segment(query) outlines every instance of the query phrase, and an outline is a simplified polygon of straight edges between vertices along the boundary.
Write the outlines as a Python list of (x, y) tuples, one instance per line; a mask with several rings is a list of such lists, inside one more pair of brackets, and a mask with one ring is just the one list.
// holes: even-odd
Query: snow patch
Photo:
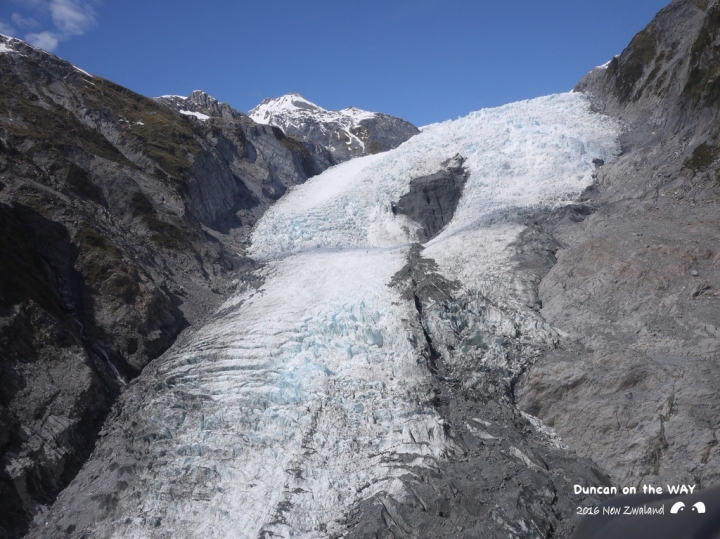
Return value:
[(83, 70), (78, 67), (73, 65), (73, 67), (75, 70), (88, 77), (94, 77), (91, 74)]
[(546, 438), (550, 444), (559, 449), (567, 450), (568, 446), (564, 444), (561, 438), (554, 429), (544, 424), (540, 419), (525, 412), (521, 412), (522, 416), (526, 418), (536, 430)]
[(350, 108), (343, 109), (337, 112), (343, 115), (352, 119), (359, 123), (360, 121), (373, 118), (377, 116), (377, 114), (373, 112), (366, 111), (355, 107), (348, 107)]
[(210, 119), (210, 116), (207, 115), (202, 113), (191, 111), (184, 110), (180, 110), (179, 112), (184, 115), (191, 116), (193, 116), (203, 121)]

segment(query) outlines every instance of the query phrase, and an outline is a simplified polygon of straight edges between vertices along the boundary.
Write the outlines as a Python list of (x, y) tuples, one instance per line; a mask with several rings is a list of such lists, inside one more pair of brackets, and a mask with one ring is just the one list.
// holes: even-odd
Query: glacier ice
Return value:
[(394, 151), (360, 158), (335, 167), (295, 188), (295, 192), (281, 200), (266, 213), (254, 232), (251, 254), (262, 260), (314, 248), (373, 248), (402, 246), (414, 240), (410, 224), (392, 214), (391, 205), (407, 191), (411, 179), (437, 172), (443, 162), (458, 154), (464, 157), (470, 176), (455, 216), (445, 232), (435, 239), (435, 244), (467, 227), (503, 219), (503, 215), (544, 205), (556, 205), (571, 200), (592, 183), (593, 160), (609, 161), (617, 152), (617, 127), (612, 119), (592, 112), (588, 97), (570, 92), (473, 112), (467, 117), (430, 126)]
[[(138, 470), (135, 490), (146, 493), (139, 500), (129, 495), (118, 500), (114, 520), (95, 525), (100, 537), (159, 537), (147, 523), (154, 517), (175, 537), (328, 537), (340, 530), (340, 521), (350, 507), (382, 491), (400, 496), (404, 487), (398, 479), (410, 466), (432, 470), (447, 456), (462, 453), (430, 401), (431, 374), (417, 344), (423, 338), (415, 303), (390, 283), (407, 262), (416, 224), (392, 213), (392, 206), (407, 190), (411, 179), (437, 172), (444, 162), (460, 153), (470, 174), (452, 222), (424, 248), (422, 257), (433, 260), (443, 278), (458, 284), (462, 305), (430, 312), (426, 329), (447, 361), (463, 372), (465, 385), (480, 383), (479, 362), (514, 374), (520, 371), (517, 355), (509, 359), (504, 342), (517, 342), (517, 348), (548, 345), (556, 335), (528, 305), (534, 278), (513, 266), (513, 246), (526, 228), (518, 217), (535, 210), (567, 204), (592, 183), (596, 158), (607, 162), (617, 154), (618, 125), (594, 111), (584, 95), (571, 92), (479, 111), (460, 119), (430, 126), (395, 150), (342, 163), (290, 191), (264, 215), (254, 230), (250, 255), (266, 263), (256, 272), (262, 286), (240, 290), (190, 342), (159, 360), (127, 394), (142, 401), (141, 432), (153, 465)], [(164, 382), (158, 390), (143, 392), (137, 389), (151, 376)], [(538, 465), (515, 446), (509, 453), (532, 468)]]

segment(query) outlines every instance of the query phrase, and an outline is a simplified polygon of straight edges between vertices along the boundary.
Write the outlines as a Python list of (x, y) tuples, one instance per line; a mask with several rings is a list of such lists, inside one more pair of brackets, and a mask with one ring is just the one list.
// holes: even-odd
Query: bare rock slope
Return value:
[(188, 116), (101, 78), (92, 76), (60, 59), (13, 38), (0, 37), (0, 234), (0, 427), (0, 537), (18, 537), (76, 474), (94, 446), (97, 433), (115, 398), (146, 364), (169, 348), (182, 330), (202, 320), (237, 286), (244, 270), (254, 265), (243, 254), (246, 235), (259, 216), (290, 187), (321, 171), (329, 162), (316, 159), (301, 142), (254, 121), (205, 95), (201, 97), (208, 117)]
[(543, 317), (565, 334), (561, 346), (535, 363), (516, 390), (520, 406), (555, 428), (571, 447), (600, 464), (618, 485), (684, 483), (711, 486), (720, 482), (720, 457), (717, 434), (720, 425), (720, 213), (718, 115), (720, 103), (720, 5), (714, 0), (677, 0), (661, 11), (621, 54), (583, 79), (575, 89), (594, 97), (597, 108), (620, 119), (625, 125), (622, 156), (599, 169), (597, 185), (585, 195), (590, 215), (580, 222), (562, 221), (550, 230), (560, 243), (556, 263), (539, 286)]

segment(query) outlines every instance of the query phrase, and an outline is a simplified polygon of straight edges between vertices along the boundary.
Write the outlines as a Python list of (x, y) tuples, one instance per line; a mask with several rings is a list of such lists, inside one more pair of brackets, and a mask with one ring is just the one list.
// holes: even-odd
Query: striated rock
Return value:
[(215, 98), (200, 90), (195, 90), (188, 97), (170, 95), (154, 98), (157, 102), (174, 109), (183, 114), (189, 116), (193, 116), (201, 120), (206, 120), (210, 117), (221, 118), (227, 120), (243, 120), (247, 121), (248, 116), (234, 109), (228, 104), (220, 102)]
[[(7, 272), (0, 274), (1, 424), (3, 527), (16, 535), (37, 515), (29, 536), (258, 537), (568, 537), (575, 526), (576, 506), (600, 503), (600, 497), (574, 493), (572, 485), (717, 484), (720, 305), (718, 100), (719, 1), (675, 0), (617, 57), (579, 82), (577, 92), (520, 103), (430, 127), (391, 154), (371, 155), (330, 169), (267, 209), (293, 186), (338, 161), (373, 152), (372, 140), (395, 144), (393, 123), (361, 110), (327, 112), (295, 94), (264, 103), (250, 113), (273, 125), (261, 125), (204, 94), (147, 100), (94, 77), (88, 89), (88, 76), (45, 54), (8, 39), (0, 59), (1, 92), (12, 92), (0, 135), (0, 229), (18, 241), (0, 247)], [(183, 326), (202, 318), (202, 307), (229, 292), (236, 276), (244, 281), (202, 328), (171, 343)], [(47, 507), (89, 454), (109, 405), (151, 357), (163, 354), (122, 392), (91, 457), (51, 507)], [(46, 140), (37, 125), (55, 129)]]
[[(557, 245), (542, 224), (584, 215), (582, 205), (566, 208), (556, 202), (577, 195), (592, 182), (596, 160), (612, 161), (616, 152), (617, 124), (592, 110), (587, 97), (565, 93), (480, 112), (426, 130), (395, 150), (338, 165), (292, 190), (265, 213), (253, 231), (249, 254), (263, 264), (253, 272), (257, 284), (241, 287), (199, 331), (152, 363), (122, 395), (91, 458), (29, 537), (114, 537), (389, 537), (566, 536), (573, 530), (575, 506), (600, 502), (596, 495), (575, 494), (572, 485), (608, 486), (608, 478), (589, 461), (568, 450), (550, 429), (515, 407), (512, 388), (530, 363), (556, 347), (561, 337), (539, 314), (538, 285), (553, 262)], [(418, 224), (392, 209), (414, 186), (431, 184), (440, 201), (457, 197), (457, 181), (464, 184), (461, 198), (439, 235), (423, 247), (416, 243)], [(522, 171), (525, 181), (508, 181)]]
[(410, 184), (410, 190), (403, 195), (393, 207), (393, 213), (407, 216), (422, 227), (417, 230), (418, 239), (424, 243), (435, 237), (451, 220), (461, 196), (463, 187), (467, 179), (468, 172), (462, 168), (464, 159), (459, 155), (443, 164), (443, 170), (431, 175), (414, 179)]

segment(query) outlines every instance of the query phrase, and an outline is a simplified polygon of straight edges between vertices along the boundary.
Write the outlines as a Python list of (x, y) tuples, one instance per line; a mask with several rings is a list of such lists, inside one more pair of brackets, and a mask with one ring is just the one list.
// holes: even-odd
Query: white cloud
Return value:
[[(49, 15), (55, 28), (41, 31), (32, 32), (25, 34), (25, 39), (33, 45), (49, 51), (55, 50), (59, 43), (76, 36), (80, 36), (96, 25), (96, 14), (93, 6), (100, 4), (103, 0), (13, 0), (18, 4), (38, 15)], [(36, 18), (27, 17), (20, 13), (14, 13), (12, 19), (16, 26), (27, 31), (40, 26)], [(11, 26), (0, 21), (0, 31), (15, 30)]]
[(43, 49), (51, 53), (57, 47), (59, 40), (58, 36), (52, 32), (44, 31), (45, 32), (27, 34), (25, 37), (30, 44)]
[(39, 24), (35, 19), (28, 17), (27, 18), (16, 12), (12, 14), (12, 21), (20, 28), (29, 29), (37, 27)]
[(16, 35), (16, 31), (12, 26), (1, 19), (0, 20), (0, 34), (3, 34), (9, 36), (14, 36)]
[(51, 12), (53, 22), (60, 32), (60, 36), (66, 39), (71, 36), (78, 36), (82, 35), (96, 23), (95, 12), (90, 3), (77, 0), (50, 0), (49, 8)]

